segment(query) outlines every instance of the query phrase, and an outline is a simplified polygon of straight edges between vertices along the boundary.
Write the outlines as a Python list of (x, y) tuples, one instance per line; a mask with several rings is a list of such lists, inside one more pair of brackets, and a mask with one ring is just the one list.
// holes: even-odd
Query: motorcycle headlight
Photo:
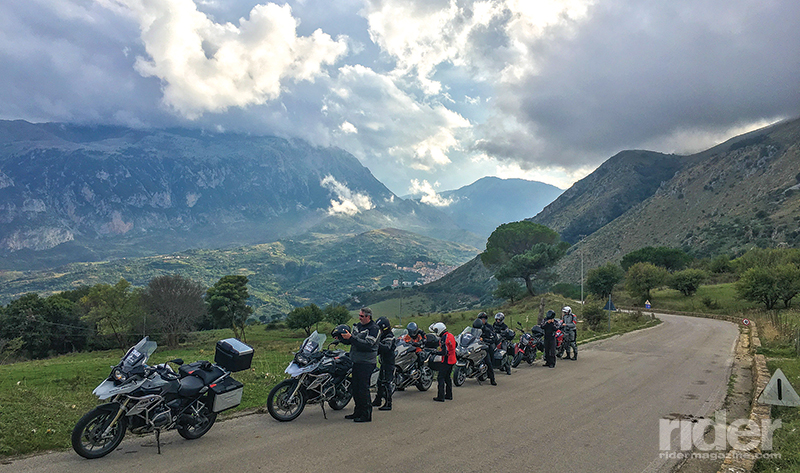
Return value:
[(128, 376), (119, 368), (115, 368), (112, 372), (111, 377), (114, 382), (118, 384), (121, 384), (125, 382), (128, 378)]
[(295, 357), (295, 362), (300, 366), (304, 366), (308, 364), (309, 360), (307, 356), (301, 353), (298, 353)]

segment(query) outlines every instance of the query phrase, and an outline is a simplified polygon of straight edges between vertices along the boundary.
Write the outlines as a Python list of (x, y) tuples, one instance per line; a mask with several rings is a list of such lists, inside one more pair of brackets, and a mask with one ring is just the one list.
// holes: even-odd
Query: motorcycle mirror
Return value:
[(184, 362), (181, 358), (177, 358), (169, 361), (170, 362), (179, 365), (179, 366), (184, 364)]

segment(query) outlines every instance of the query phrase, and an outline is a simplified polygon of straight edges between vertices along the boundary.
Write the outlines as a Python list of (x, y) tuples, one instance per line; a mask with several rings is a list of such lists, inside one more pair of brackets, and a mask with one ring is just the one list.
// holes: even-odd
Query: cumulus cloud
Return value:
[(240, 18), (238, 26), (231, 23), (218, 24), (199, 10), (192, 0), (104, 0), (114, 7), (122, 7), (138, 21), (148, 57), (138, 56), (135, 67), (142, 75), (157, 77), (161, 80), (165, 105), (189, 118), (197, 118), (205, 112), (218, 112), (234, 106), (238, 108), (279, 98), (283, 81), (313, 81), (316, 77), (326, 74), (323, 67), (333, 63), (346, 52), (346, 38), (335, 39), (318, 29), (306, 37), (297, 35), (298, 20), (293, 17), (290, 5), (281, 6), (271, 3), (257, 5), (250, 11), (249, 18)]
[(425, 180), (420, 181), (416, 179), (413, 179), (409, 188), (409, 193), (413, 195), (421, 195), (420, 202), (437, 207), (445, 207), (451, 205), (455, 199), (443, 197), (436, 192), (435, 188), (440, 186), (438, 182), (432, 184)]
[(343, 214), (352, 216), (360, 212), (372, 209), (374, 205), (368, 195), (354, 192), (344, 184), (339, 182), (330, 175), (328, 175), (320, 181), (321, 186), (327, 189), (338, 198), (330, 200), (331, 206), (328, 210), (328, 215)]

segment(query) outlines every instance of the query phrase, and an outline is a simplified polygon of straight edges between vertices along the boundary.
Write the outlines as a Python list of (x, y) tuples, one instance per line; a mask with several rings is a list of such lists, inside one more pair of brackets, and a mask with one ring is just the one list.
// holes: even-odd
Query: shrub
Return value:
[(584, 306), (583, 315), (584, 320), (592, 331), (596, 331), (602, 327), (607, 319), (607, 315), (599, 304), (589, 303)]

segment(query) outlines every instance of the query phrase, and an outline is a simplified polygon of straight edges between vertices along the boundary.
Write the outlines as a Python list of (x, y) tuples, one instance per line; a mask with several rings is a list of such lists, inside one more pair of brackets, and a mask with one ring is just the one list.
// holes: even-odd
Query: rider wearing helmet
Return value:
[(439, 350), (436, 354), (441, 356), (442, 360), (438, 365), (437, 396), (433, 398), (434, 401), (443, 402), (446, 400), (452, 400), (452, 373), (453, 367), (456, 363), (456, 344), (455, 337), (447, 331), (445, 324), (441, 322), (433, 323), (429, 328), (429, 331), (438, 336), (440, 341)]
[[(577, 345), (576, 341), (577, 335), (577, 317), (573, 314), (571, 309), (568, 305), (562, 308), (562, 314), (561, 321), (567, 337), (565, 353), (565, 359), (577, 360)], [(572, 349), (572, 356), (570, 359), (570, 349)]]
[(497, 343), (497, 336), (492, 327), (487, 323), (488, 319), (488, 315), (484, 312), (480, 312), (477, 319), (480, 320), (482, 324), (481, 329), (482, 330), (481, 339), (487, 346), (487, 352), (485, 358), (485, 362), (487, 366), (487, 374), (491, 385), (495, 386), (497, 385), (493, 369), (493, 360), (495, 347)]
[(551, 310), (548, 310), (545, 321), (541, 325), (544, 332), (545, 360), (544, 367), (555, 368), (556, 358), (556, 346), (555, 335), (558, 328), (555, 319), (555, 312)]
[(378, 340), (380, 336), (380, 330), (377, 325), (372, 319), (372, 309), (365, 307), (359, 311), (359, 322), (353, 325), (352, 332), (347, 331), (342, 334), (343, 343), (351, 344), (350, 357), (353, 362), (352, 375), (352, 389), (355, 406), (353, 414), (344, 417), (347, 419), (351, 419), (355, 422), (371, 422), (372, 407), (369, 389), (371, 375), (376, 366), (378, 347)]
[(416, 352), (418, 353), (422, 351), (422, 345), (424, 342), (425, 335), (422, 330), (419, 329), (416, 323), (410, 322), (407, 326), (407, 333), (401, 337), (401, 340), (407, 343), (411, 344), (416, 347)]
[[(392, 410), (392, 382), (394, 381), (395, 361), (395, 351), (396, 341), (389, 320), (385, 317), (381, 317), (375, 322), (380, 330), (380, 334), (378, 348), (378, 352), (380, 359), (380, 369), (378, 383), (378, 390), (375, 398), (372, 403), (373, 406), (380, 406), (379, 410)], [(385, 404), (381, 406), (384, 398)]]
[(500, 334), (508, 329), (508, 325), (504, 321), (505, 316), (502, 312), (498, 312), (494, 317), (495, 321), (492, 326), (492, 327), (496, 334)]

